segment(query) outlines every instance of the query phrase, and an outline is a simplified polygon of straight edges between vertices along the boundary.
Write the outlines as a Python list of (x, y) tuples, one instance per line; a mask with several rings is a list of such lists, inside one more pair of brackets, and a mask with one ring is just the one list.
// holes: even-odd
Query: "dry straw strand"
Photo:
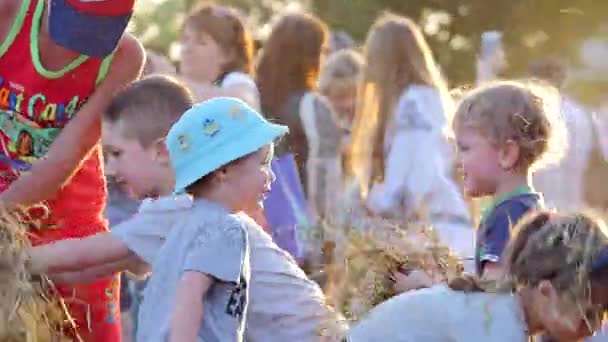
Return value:
[(75, 337), (69, 338), (64, 332), (68, 330), (74, 330), (74, 324), (60, 299), (53, 295), (54, 291), (53, 284), (46, 278), (35, 279), (27, 271), (28, 256), (27, 251), (30, 246), (26, 229), (18, 221), (15, 216), (4, 211), (0, 211), (0, 304), (0, 341), (7, 342), (54, 342), (73, 341)]

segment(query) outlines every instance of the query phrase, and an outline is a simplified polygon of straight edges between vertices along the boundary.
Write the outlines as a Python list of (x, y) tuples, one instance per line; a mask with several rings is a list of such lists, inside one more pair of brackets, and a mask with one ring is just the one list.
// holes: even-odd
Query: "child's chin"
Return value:
[(135, 201), (139, 201), (143, 199), (143, 195), (133, 189), (129, 187), (125, 187), (124, 189), (124, 193), (126, 194), (128, 198)]

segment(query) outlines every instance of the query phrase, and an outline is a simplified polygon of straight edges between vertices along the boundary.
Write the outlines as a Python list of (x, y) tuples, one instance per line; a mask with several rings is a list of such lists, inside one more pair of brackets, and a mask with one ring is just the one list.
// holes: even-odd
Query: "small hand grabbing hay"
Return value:
[(27, 271), (28, 256), (27, 251), (29, 244), (25, 228), (12, 216), (3, 211), (0, 214), (0, 341), (7, 342), (38, 342), (73, 341), (73, 338), (68, 338), (63, 332), (74, 326), (61, 300), (48, 295), (51, 284), (46, 278), (36, 282)]
[(358, 319), (375, 306), (397, 294), (394, 281), (390, 279), (390, 274), (398, 271), (404, 273), (415, 270), (422, 270), (438, 281), (445, 282), (462, 274), (462, 265), (459, 259), (451, 253), (448, 247), (441, 244), (432, 229), (424, 225), (408, 223), (398, 223), (381, 218), (367, 218), (363, 224), (363, 229), (349, 229), (337, 241), (337, 250), (341, 250), (343, 255), (336, 257), (337, 263), (344, 263), (335, 267), (339, 271), (333, 276), (330, 297), (335, 307), (350, 319)]

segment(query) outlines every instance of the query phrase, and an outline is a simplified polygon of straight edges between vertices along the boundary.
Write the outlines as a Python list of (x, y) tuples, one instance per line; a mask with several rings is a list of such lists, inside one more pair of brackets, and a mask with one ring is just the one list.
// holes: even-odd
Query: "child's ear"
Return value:
[(499, 164), (502, 168), (506, 170), (510, 170), (514, 168), (519, 160), (520, 156), (520, 147), (515, 141), (511, 140), (507, 140), (499, 149), (498, 153), (499, 160)]
[(542, 280), (537, 284), (538, 293), (542, 296), (545, 301), (549, 302), (557, 300), (559, 297), (559, 295), (557, 291), (551, 282), (547, 280)]
[(170, 162), (170, 159), (168, 150), (165, 143), (165, 139), (161, 138), (156, 141), (153, 146), (156, 160), (163, 164), (167, 164), (167, 166)]

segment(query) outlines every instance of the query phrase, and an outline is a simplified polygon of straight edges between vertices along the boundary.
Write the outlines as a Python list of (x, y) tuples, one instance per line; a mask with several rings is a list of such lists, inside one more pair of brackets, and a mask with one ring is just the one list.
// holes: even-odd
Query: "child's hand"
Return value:
[(433, 279), (425, 272), (421, 270), (414, 270), (407, 274), (397, 271), (391, 273), (390, 278), (395, 282), (394, 287), (396, 291), (400, 293), (423, 288), (431, 287), (434, 283)]

